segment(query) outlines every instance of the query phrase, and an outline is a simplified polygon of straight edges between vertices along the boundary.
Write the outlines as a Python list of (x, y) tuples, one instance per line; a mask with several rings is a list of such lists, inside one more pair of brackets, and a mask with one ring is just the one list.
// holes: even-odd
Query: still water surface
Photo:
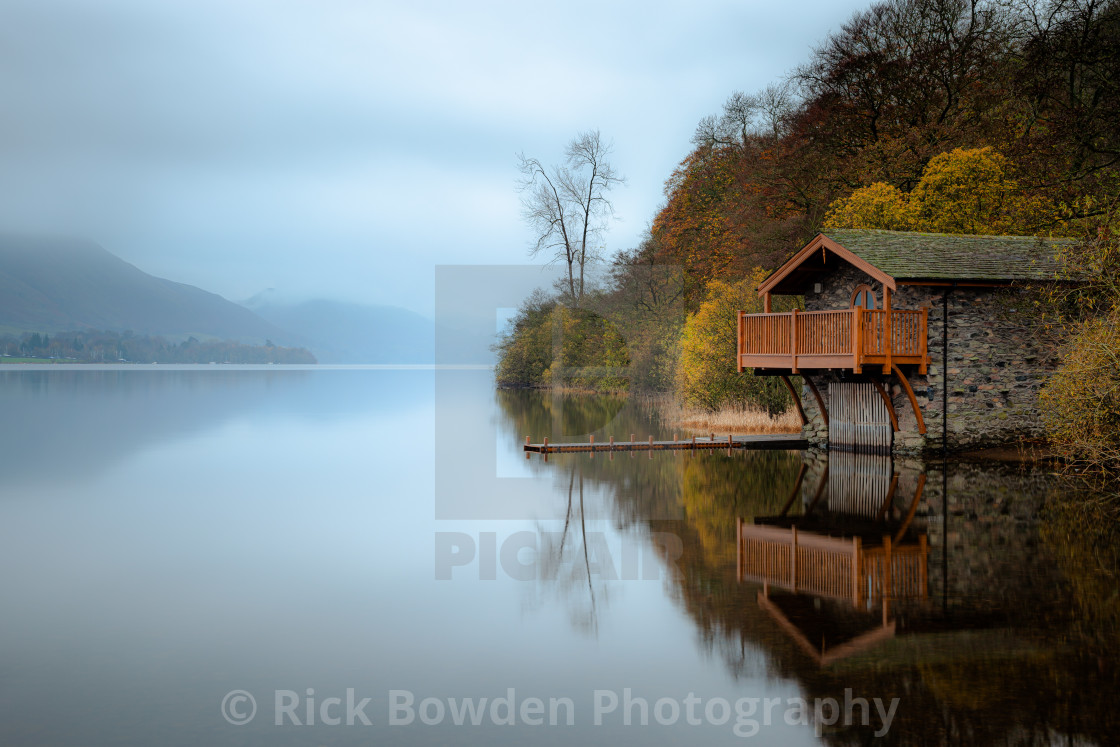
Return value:
[[(671, 437), (639, 403), (610, 397), (556, 397), (530, 392), (494, 392), (488, 372), (267, 367), (263, 369), (0, 370), (0, 600), (0, 744), (102, 745), (567, 744), (850, 744), (882, 739), (896, 744), (1110, 744), (1115, 731), (1116, 554), (1098, 546), (1070, 487), (1045, 471), (977, 463), (931, 465), (782, 452), (607, 454), (523, 458), (523, 437)], [(869, 574), (841, 578), (831, 544), (859, 537), (867, 569), (888, 536), (896, 555), (924, 546), (923, 567), (904, 584), (899, 564), (886, 602)], [(796, 577), (736, 541), (738, 519), (752, 531), (783, 539), (796, 526), (805, 550)], [(843, 709), (845, 697), (869, 700), (868, 724), (833, 721), (830, 697)], [(467, 699), (485, 699), (480, 726), (457, 726), (451, 713)], [(893, 709), (887, 730), (873, 699)]]

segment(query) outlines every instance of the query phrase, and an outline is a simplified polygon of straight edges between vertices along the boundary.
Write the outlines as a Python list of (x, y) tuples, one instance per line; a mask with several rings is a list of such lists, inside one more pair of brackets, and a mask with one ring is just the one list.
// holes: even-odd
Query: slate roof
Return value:
[(854, 254), (896, 279), (989, 280), (1053, 280), (1060, 269), (1055, 256), (1058, 247), (1072, 242), (1067, 239), (1043, 239), (1032, 237), (962, 235), (878, 230), (828, 229), (822, 233)]

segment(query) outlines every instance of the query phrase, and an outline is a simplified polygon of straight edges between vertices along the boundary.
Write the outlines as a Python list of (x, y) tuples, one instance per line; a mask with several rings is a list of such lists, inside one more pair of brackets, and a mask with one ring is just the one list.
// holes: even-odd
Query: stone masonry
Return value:
[[(900, 366), (914, 391), (928, 432), (921, 436), (909, 399), (893, 372), (886, 376), (878, 366), (864, 366), (863, 376), (834, 371), (810, 373), (827, 407), (829, 382), (876, 377), (888, 388), (901, 429), (894, 436), (895, 453), (919, 453), (940, 449), (943, 428), (942, 387), (948, 386), (948, 448), (960, 450), (1007, 444), (1042, 435), (1037, 398), (1041, 386), (1059, 363), (1055, 348), (1035, 322), (1029, 288), (994, 288), (959, 286), (948, 289), (948, 378), (943, 370), (943, 302), (946, 286), (900, 285), (892, 297), (892, 307), (897, 310), (928, 308), (927, 342), (930, 359), (927, 375), (919, 375), (917, 365)], [(867, 283), (876, 293), (876, 308), (882, 308), (882, 285), (854, 267), (839, 261), (843, 266), (823, 279), (820, 292), (805, 294), (806, 310), (848, 309), (854, 288)], [(803, 429), (803, 437), (817, 445), (826, 445), (829, 436), (816, 402), (807, 386), (802, 387), (802, 402), (809, 422)]]

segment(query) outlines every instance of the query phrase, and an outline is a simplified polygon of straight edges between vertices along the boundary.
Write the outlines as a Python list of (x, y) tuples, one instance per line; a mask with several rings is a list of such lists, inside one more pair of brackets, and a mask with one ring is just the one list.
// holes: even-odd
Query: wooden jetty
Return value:
[(704, 449), (793, 450), (808, 449), (809, 443), (798, 434), (771, 434), (729, 435), (719, 438), (715, 434), (705, 437), (692, 437), (668, 441), (656, 440), (651, 436), (645, 441), (636, 440), (632, 433), (630, 441), (615, 441), (613, 437), (606, 442), (596, 441), (592, 436), (588, 442), (550, 443), (547, 438), (543, 443), (531, 443), (527, 436), (523, 451), (531, 453), (596, 452), (681, 450)]

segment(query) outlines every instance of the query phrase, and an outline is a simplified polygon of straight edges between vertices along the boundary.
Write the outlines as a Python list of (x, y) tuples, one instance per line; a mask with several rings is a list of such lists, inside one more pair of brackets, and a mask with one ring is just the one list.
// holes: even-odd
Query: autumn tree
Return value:
[(970, 234), (1032, 234), (1044, 228), (1061, 233), (1067, 229), (1056, 209), (1021, 189), (1008, 160), (990, 147), (956, 150), (933, 157), (927, 165), (920, 180), (909, 194), (885, 183), (879, 182), (857, 190), (847, 197), (836, 200), (831, 206), (824, 225), (831, 228), (868, 228)]
[(780, 414), (791, 406), (792, 401), (780, 380), (775, 377), (756, 377), (749, 373), (739, 373), (735, 364), (737, 339), (738, 312), (758, 313), (762, 311), (762, 304), (756, 289), (767, 273), (757, 268), (751, 275), (736, 282), (713, 281), (709, 284), (706, 298), (695, 313), (688, 316), (682, 336), (677, 391), (686, 403), (714, 411), (726, 406), (754, 406), (765, 410), (772, 415)]
[(1067, 321), (1078, 322), (1075, 333), (1066, 348), (1063, 361), (1057, 372), (1044, 386), (1040, 394), (1042, 416), (1050, 439), (1067, 459), (1095, 468), (1120, 472), (1120, 200), (1120, 195), (1106, 206), (1106, 211), (1096, 228), (1078, 242), (1064, 247), (1060, 256), (1063, 280), (1077, 279), (1075, 284), (1057, 283), (1052, 297), (1068, 314)]
[(1021, 20), (1018, 62), (1014, 74), (1014, 94), (1023, 101), (1022, 135), (1024, 146), (1021, 160), (1038, 162), (1039, 184), (1056, 187), (1074, 195), (1084, 190), (1084, 184), (1114, 181), (1116, 165), (1120, 164), (1120, 4), (1114, 0), (1017, 0), (1014, 5)]
[(673, 387), (676, 363), (679, 352), (679, 339), (685, 316), (684, 312), (685, 274), (680, 267), (659, 263), (659, 243), (648, 233), (636, 248), (618, 253), (612, 260), (609, 277), (609, 289), (602, 304), (624, 328), (630, 359), (629, 370), (631, 391), (670, 391)]
[[(809, 57), (790, 77), (755, 93), (734, 92), (719, 112), (700, 121), (690, 151), (666, 183), (666, 203), (652, 221), (649, 240), (613, 267), (608, 294), (640, 299), (649, 290), (650, 268), (680, 267), (682, 310), (697, 315), (713, 293), (748, 278), (756, 267), (772, 270), (824, 225), (959, 233), (1089, 235), (1120, 191), (1120, 0), (877, 0), (817, 43)], [(562, 295), (586, 306), (583, 269), (599, 242), (593, 230), (580, 231), (581, 221), (591, 203), (569, 198), (591, 193), (573, 188), (562, 178), (588, 159), (570, 155), (561, 168), (546, 170), (538, 161), (521, 158), (526, 215), (538, 232), (535, 252), (546, 252), (569, 267)], [(678, 338), (671, 325), (644, 315), (639, 336), (632, 326), (624, 331), (633, 361), (665, 381), (675, 345), (660, 343)], [(598, 220), (582, 220), (587, 229), (601, 228), (605, 213)], [(1078, 264), (1091, 269), (1103, 255)], [(728, 373), (714, 365), (710, 370), (716, 378)], [(680, 386), (692, 386), (688, 379), (673, 375)], [(1110, 305), (1092, 307), (1105, 314)], [(723, 344), (733, 344), (734, 330)]]
[(832, 204), (824, 222), (825, 228), (859, 228), (897, 230), (910, 230), (915, 223), (908, 195), (895, 187), (884, 182), (877, 182), (854, 191), (851, 195), (837, 200)]
[(978, 106), (1000, 82), (998, 72), (1011, 40), (1012, 18), (999, 3), (988, 0), (886, 0), (857, 13), (816, 47), (810, 60), (794, 74), (805, 102), (794, 129), (800, 137), (817, 142), (838, 167), (830, 176), (842, 182), (860, 178), (869, 171), (895, 186), (910, 189), (930, 155), (982, 134), (986, 119), (975, 116)]
[(566, 147), (564, 164), (546, 168), (538, 159), (518, 154), (518, 166), (521, 176), (518, 187), (522, 195), (523, 217), (537, 235), (529, 255), (548, 254), (552, 260), (565, 262), (567, 293), (572, 302), (577, 304), (583, 299), (585, 288), (585, 273), (589, 263), (601, 258), (599, 241), (606, 228), (606, 220), (613, 215), (613, 205), (608, 196), (609, 191), (625, 181), (607, 160), (612, 150), (612, 145), (603, 141), (598, 130), (579, 133)]
[(1088, 320), (1080, 327), (1061, 366), (1040, 393), (1041, 411), (1048, 435), (1066, 457), (1099, 468), (1120, 470), (1120, 306), (1109, 311), (1102, 317)]
[(680, 264), (693, 282), (691, 291), (702, 293), (704, 285), (712, 279), (723, 277), (728, 273), (742, 245), (742, 239), (734, 225), (735, 205), (745, 198), (735, 179), (737, 154), (726, 150), (699, 149), (687, 157), (670, 178), (666, 186), (669, 202), (654, 221), (652, 231), (660, 247), (666, 250), (665, 263)]
[(734, 280), (758, 266), (773, 267), (807, 231), (805, 219), (817, 199), (805, 185), (815, 183), (810, 172), (792, 155), (788, 141), (788, 119), (797, 106), (789, 84), (774, 84), (752, 95), (737, 91), (728, 98), (720, 114), (702, 119), (693, 137), (694, 148), (666, 183), (667, 204), (654, 219), (651, 235), (657, 240), (662, 263), (680, 265), (687, 275), (686, 299), (689, 310), (694, 310), (703, 298), (705, 286), (713, 279)]

